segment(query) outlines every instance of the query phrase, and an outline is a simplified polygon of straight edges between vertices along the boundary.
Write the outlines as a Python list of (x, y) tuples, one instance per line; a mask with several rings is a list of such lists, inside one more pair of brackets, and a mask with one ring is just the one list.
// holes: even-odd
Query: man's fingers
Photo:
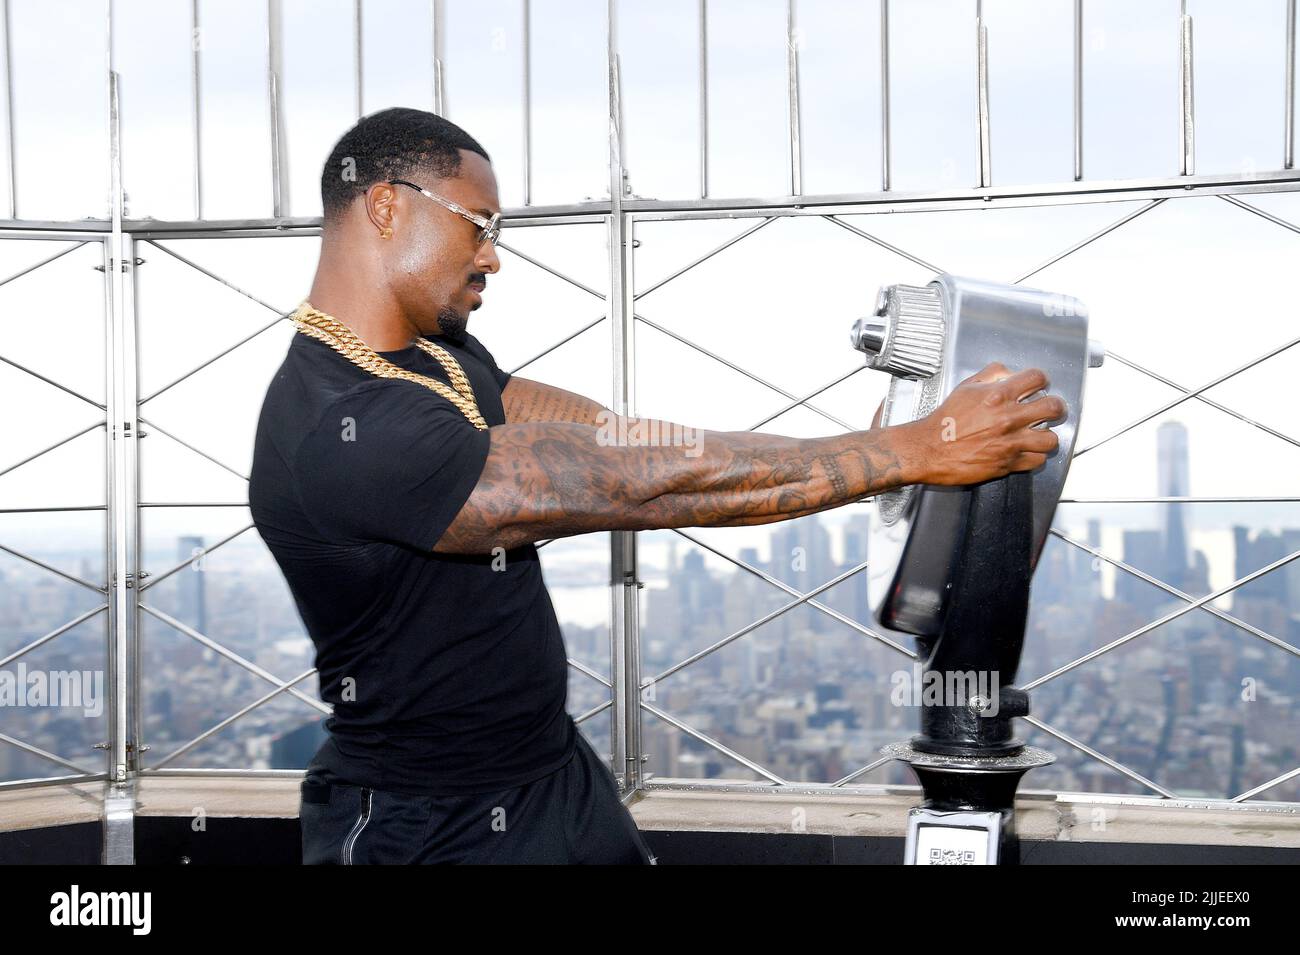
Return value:
[(1046, 395), (1020, 404), (1016, 422), (1017, 426), (1023, 427), (1045, 422), (1059, 421), (1068, 415), (1068, 407), (1063, 399), (1054, 395)]
[(982, 369), (969, 377), (966, 381), (983, 382), (992, 382), (1009, 376), (1010, 372), (1008, 368), (1000, 362), (991, 362)]
[(1018, 401), (1039, 391), (1046, 391), (1050, 384), (1047, 375), (1039, 368), (1027, 368), (1006, 377), (1001, 386), (1009, 396)]
[(1049, 430), (1042, 430), (1030, 429), (1021, 442), (1024, 451), (1046, 454), (1054, 452), (1059, 446), (1059, 436)]

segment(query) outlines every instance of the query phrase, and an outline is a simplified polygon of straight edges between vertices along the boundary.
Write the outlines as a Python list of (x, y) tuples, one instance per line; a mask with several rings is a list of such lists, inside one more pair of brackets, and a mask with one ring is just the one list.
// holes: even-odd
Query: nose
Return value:
[(485, 273), (493, 274), (499, 271), (500, 263), (494, 244), (489, 242), (484, 242), (476, 254), (475, 261), (476, 268)]

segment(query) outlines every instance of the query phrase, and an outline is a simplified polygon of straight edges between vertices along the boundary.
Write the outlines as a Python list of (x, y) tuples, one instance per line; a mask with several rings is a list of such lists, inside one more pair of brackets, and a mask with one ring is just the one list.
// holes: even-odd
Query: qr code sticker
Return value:
[(970, 850), (945, 849), (932, 847), (929, 852), (930, 865), (975, 865), (975, 853)]

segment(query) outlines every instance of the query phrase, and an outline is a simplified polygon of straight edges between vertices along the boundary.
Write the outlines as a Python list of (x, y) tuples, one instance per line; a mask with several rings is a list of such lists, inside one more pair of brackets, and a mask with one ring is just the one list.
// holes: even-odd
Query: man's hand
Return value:
[(962, 382), (931, 415), (906, 425), (918, 443), (923, 469), (922, 483), (938, 485), (969, 485), (1004, 476), (1010, 472), (1034, 470), (1044, 464), (1048, 455), (1059, 448), (1059, 439), (1053, 431), (1032, 427), (1039, 422), (1063, 421), (1069, 409), (1059, 396), (1046, 395), (1024, 403), (1020, 400), (1048, 387), (1048, 379), (1042, 370), (1031, 368), (1014, 373), (996, 361)]

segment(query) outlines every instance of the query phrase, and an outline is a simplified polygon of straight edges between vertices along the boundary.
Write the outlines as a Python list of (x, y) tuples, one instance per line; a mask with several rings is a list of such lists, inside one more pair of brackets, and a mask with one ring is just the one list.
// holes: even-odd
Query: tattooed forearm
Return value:
[(603, 530), (635, 530), (695, 526), (736, 526), (785, 520), (849, 503), (920, 479), (915, 438), (907, 426), (807, 440), (747, 432), (702, 432), (694, 455), (679, 447), (612, 446), (597, 440), (597, 429), (583, 424), (558, 423), (510, 424), (490, 428), (490, 452), (474, 492), (434, 549), (446, 553), (487, 553), (495, 546), (512, 547), (536, 540)]
[(512, 376), (502, 393), (502, 402), (508, 423), (568, 422), (595, 426), (601, 424), (601, 413), (610, 414), (600, 403), (581, 395), (529, 379)]

